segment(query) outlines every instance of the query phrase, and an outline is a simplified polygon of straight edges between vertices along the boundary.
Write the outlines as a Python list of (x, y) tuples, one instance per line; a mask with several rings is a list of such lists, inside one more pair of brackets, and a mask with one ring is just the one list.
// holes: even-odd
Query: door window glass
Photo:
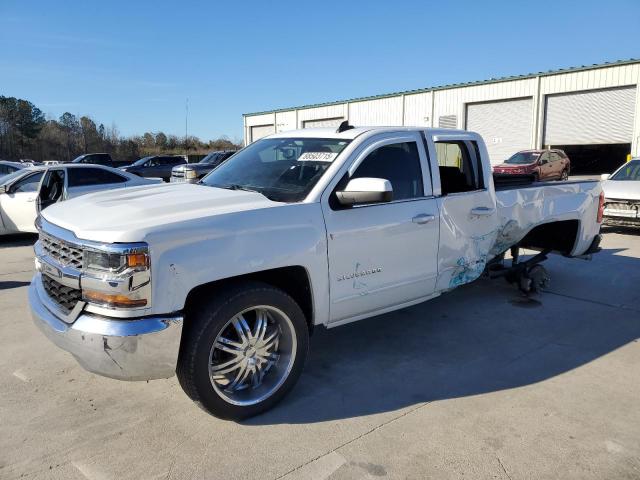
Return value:
[(484, 188), (482, 176), (482, 165), (480, 161), (480, 157), (476, 142), (451, 141), (453, 142), (436, 142), (435, 144), (440, 176), (442, 195), (464, 192), (473, 191)]
[(43, 172), (39, 172), (25, 178), (21, 180), (15, 184), (12, 190), (16, 193), (25, 192), (33, 192), (37, 191), (38, 185), (42, 177)]
[(405, 142), (382, 146), (370, 153), (358, 167), (350, 179), (368, 177), (386, 179), (391, 183), (393, 190), (393, 200), (401, 200), (422, 197), (424, 194), (419, 154), (416, 142)]

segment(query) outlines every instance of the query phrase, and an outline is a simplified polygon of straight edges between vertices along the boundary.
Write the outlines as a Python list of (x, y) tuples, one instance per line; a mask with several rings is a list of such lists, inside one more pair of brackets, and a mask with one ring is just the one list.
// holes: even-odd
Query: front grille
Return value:
[(83, 259), (83, 250), (79, 247), (41, 232), (40, 231), (39, 239), (44, 252), (49, 256), (58, 261), (61, 265), (73, 267), (78, 269), (82, 269)]
[(172, 176), (178, 178), (183, 178), (184, 176), (184, 172), (182, 171), (172, 171)]
[(59, 306), (67, 315), (74, 308), (77, 302), (81, 300), (81, 290), (65, 286), (46, 275), (42, 275), (42, 280), (44, 289), (50, 298), (59, 305)]
[(630, 204), (632, 203), (618, 202), (606, 202), (605, 204), (605, 208), (607, 208), (617, 210), (632, 210), (637, 211), (638, 209), (638, 205)]

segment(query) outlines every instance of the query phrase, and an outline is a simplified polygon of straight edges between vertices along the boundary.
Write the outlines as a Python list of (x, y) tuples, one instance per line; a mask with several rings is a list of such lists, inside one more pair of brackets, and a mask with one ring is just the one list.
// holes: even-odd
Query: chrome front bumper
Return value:
[(45, 295), (39, 273), (35, 275), (29, 289), (29, 302), (34, 323), (54, 344), (72, 354), (83, 368), (91, 372), (108, 377), (123, 380), (147, 380), (172, 377), (175, 373), (183, 324), (182, 316), (159, 316), (123, 319), (117, 319), (91, 314), (83, 313), (71, 324), (63, 322), (46, 306), (42, 299)]

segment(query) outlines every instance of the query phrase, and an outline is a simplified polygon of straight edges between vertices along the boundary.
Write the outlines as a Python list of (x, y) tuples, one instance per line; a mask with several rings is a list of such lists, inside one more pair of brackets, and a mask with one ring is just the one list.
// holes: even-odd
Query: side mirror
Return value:
[(344, 190), (336, 192), (337, 198), (341, 205), (346, 206), (351, 206), (359, 204), (364, 204), (388, 202), (393, 199), (393, 189), (391, 184), (387, 179), (373, 178), (368, 178), (358, 178), (350, 180)]
[(604, 173), (606, 174), (601, 174), (600, 178), (602, 180), (600, 181), (605, 181), (609, 179), (610, 178), (610, 174), (608, 174)]

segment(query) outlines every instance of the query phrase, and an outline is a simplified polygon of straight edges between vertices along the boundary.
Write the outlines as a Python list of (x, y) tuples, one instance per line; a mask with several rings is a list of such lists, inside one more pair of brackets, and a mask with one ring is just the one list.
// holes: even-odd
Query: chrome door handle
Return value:
[(482, 216), (487, 216), (491, 215), (495, 212), (495, 208), (483, 207), (477, 207), (472, 209), (470, 213), (473, 215)]
[(425, 224), (435, 220), (435, 215), (429, 214), (419, 214), (412, 218), (412, 222), (418, 224)]
[(35, 202), (36, 200), (36, 198), (29, 198), (25, 201), (30, 202)]

